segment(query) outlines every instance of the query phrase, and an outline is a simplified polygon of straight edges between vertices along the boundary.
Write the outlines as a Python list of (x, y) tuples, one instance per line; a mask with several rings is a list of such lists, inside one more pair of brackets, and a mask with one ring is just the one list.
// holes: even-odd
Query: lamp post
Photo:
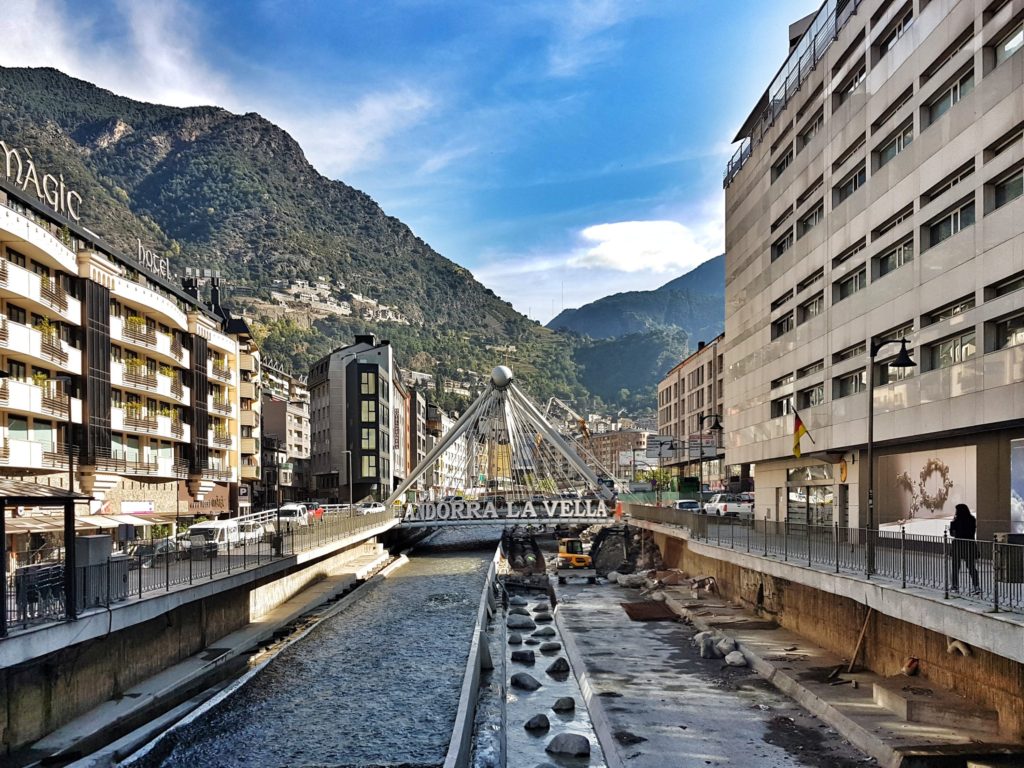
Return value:
[(353, 498), (352, 465), (352, 450), (343, 450), (342, 453), (346, 455), (347, 461), (347, 480), (349, 500), (348, 509), (349, 516), (353, 516)]
[(907, 338), (870, 341), (870, 355), (867, 378), (868, 406), (867, 435), (867, 460), (868, 466), (866, 540), (866, 570), (868, 575), (874, 572), (874, 542), (872, 533), (876, 527), (874, 489), (874, 398), (873, 394), (875, 361), (880, 350), (889, 344), (899, 343), (901, 347), (895, 359), (887, 365), (892, 368), (906, 368), (915, 367), (916, 363), (911, 359), (907, 350)]
[[(699, 453), (699, 511), (703, 512), (704, 507), (703, 472), (704, 444), (702, 439), (700, 446)], [(700, 428), (703, 430), (704, 423), (709, 420), (712, 422), (707, 431), (720, 434), (723, 430), (718, 413), (700, 416)]]

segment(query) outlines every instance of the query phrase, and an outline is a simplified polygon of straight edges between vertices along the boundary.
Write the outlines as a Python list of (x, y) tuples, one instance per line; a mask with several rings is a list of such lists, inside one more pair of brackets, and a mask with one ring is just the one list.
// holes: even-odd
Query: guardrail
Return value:
[[(393, 514), (387, 512), (367, 515), (325, 514), (322, 520), (311, 519), (308, 525), (282, 523), (280, 531), (275, 530), (272, 523), (264, 523), (258, 532), (239, 529), (228, 545), (209, 541), (201, 546), (187, 540), (165, 537), (134, 540), (99, 563), (78, 566), (77, 588), (73, 600), (79, 611), (110, 606), (118, 602), (183, 585), (209, 581), (327, 545), (394, 520)], [(68, 599), (65, 589), (63, 549), (50, 548), (17, 553), (9, 576), (6, 605), (8, 630), (19, 629), (66, 620)]]
[(716, 546), (810, 567), (826, 567), (835, 572), (858, 574), (868, 579), (881, 577), (897, 581), (904, 588), (911, 586), (942, 592), (944, 599), (956, 594), (990, 604), (994, 611), (1024, 612), (1024, 545), (982, 540), (966, 540), (943, 536), (908, 534), (904, 528), (883, 530), (809, 525), (793, 522), (720, 517), (679, 510), (629, 505), (630, 517), (686, 529), (689, 538)]

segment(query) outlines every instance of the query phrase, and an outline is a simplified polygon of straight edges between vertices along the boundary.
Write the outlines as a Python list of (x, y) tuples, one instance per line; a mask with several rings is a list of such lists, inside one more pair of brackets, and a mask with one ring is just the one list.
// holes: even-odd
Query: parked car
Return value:
[(358, 514), (363, 515), (373, 514), (385, 512), (386, 508), (384, 504), (380, 502), (365, 502), (358, 505)]
[(241, 542), (238, 520), (216, 520), (197, 523), (188, 528), (192, 551), (204, 546), (204, 553), (208, 555), (213, 547), (218, 551), (226, 551), (233, 547), (238, 546)]
[(309, 526), (309, 513), (305, 504), (283, 504), (279, 509), (274, 511), (275, 517), (279, 516), (282, 527), (286, 529), (293, 526)]
[(698, 513), (701, 512), (701, 508), (700, 504), (697, 500), (681, 499), (674, 503), (674, 509)]
[(713, 495), (704, 506), (704, 512), (709, 515), (715, 515), (729, 517), (738, 517), (748, 519), (753, 518), (753, 505), (752, 501), (745, 500), (741, 494), (722, 493)]
[(189, 556), (189, 550), (181, 548), (176, 539), (167, 537), (150, 540), (141, 540), (129, 549), (128, 555), (132, 558), (129, 562), (129, 568), (151, 568), (168, 561), (174, 561)]

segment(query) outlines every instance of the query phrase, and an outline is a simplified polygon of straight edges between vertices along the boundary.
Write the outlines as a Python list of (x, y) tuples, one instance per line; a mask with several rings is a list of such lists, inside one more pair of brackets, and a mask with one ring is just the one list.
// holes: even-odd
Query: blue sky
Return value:
[(724, 249), (722, 174), (736, 130), (785, 58), (787, 24), (818, 8), (815, 0), (352, 0), (77, 0), (5, 0), (0, 19), (0, 66), (52, 66), (127, 96), (171, 105), (217, 104), (238, 112), (257, 111), (294, 135), (318, 170), (369, 193), (386, 210), (523, 312), (544, 323), (559, 311), (618, 291), (656, 288)]

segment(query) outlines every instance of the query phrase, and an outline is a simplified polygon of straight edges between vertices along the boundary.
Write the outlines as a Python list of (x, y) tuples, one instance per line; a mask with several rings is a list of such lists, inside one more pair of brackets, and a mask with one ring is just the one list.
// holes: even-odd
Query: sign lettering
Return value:
[(4, 172), (6, 179), (22, 192), (31, 192), (42, 202), (58, 213), (66, 216), (77, 223), (80, 219), (81, 196), (75, 191), (67, 188), (63, 175), (40, 174), (32, 158), (31, 153), (26, 147), (20, 150), (8, 146), (4, 141), (0, 141), (0, 151), (3, 155), (3, 161), (0, 165), (0, 171)]
[(499, 508), (492, 502), (431, 502), (420, 504), (409, 503), (405, 505), (403, 519), (408, 522), (421, 522), (467, 520), (491, 520), (558, 521), (576, 518), (594, 518), (609, 517), (611, 513), (605, 500), (547, 500), (535, 504), (531, 501), (510, 504)]
[(173, 279), (172, 278), (169, 259), (157, 255), (154, 251), (144, 247), (140, 239), (138, 242), (138, 251), (136, 258), (139, 264), (144, 268), (169, 280)]

